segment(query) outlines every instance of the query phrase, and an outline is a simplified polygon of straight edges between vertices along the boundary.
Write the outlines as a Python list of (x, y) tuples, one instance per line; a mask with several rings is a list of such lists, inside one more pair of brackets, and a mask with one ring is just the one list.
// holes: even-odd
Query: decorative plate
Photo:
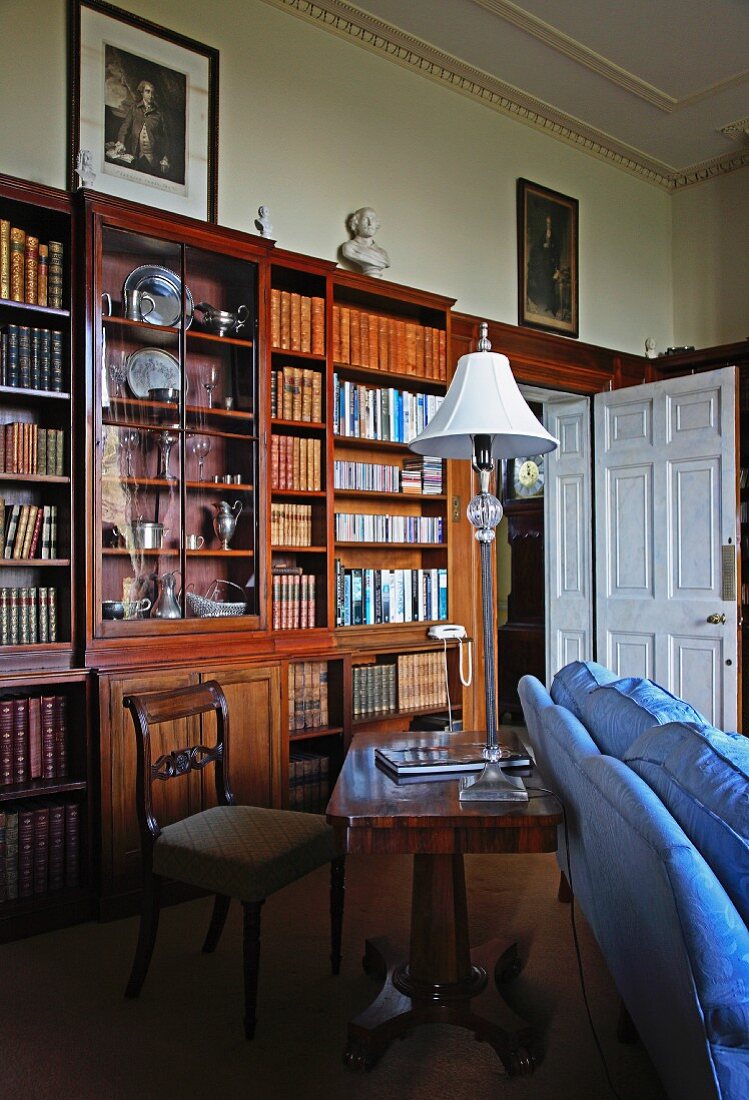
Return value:
[[(129, 291), (136, 291), (150, 296), (155, 304), (154, 308), (142, 318), (145, 323), (175, 328), (180, 322), (182, 306), (182, 289), (181, 278), (167, 268), (156, 265), (144, 265), (133, 270), (127, 277), (123, 286), (123, 303)], [(192, 322), (194, 304), (189, 288), (185, 287), (185, 327), (189, 328)]]
[(136, 351), (129, 356), (126, 362), (128, 384), (134, 396), (147, 399), (150, 389), (180, 387), (180, 368), (178, 360), (170, 353), (158, 348), (145, 347)]

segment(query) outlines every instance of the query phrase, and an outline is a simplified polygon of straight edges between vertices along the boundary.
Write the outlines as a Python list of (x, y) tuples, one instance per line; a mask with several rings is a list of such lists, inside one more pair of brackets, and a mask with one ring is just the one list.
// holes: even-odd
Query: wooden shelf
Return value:
[(24, 474), (8, 473), (0, 473), (0, 481), (17, 482), (37, 484), (62, 485), (70, 485), (70, 478), (67, 476), (43, 475), (35, 474)]
[(319, 363), (322, 369), (325, 362), (325, 353), (319, 354), (275, 347), (271, 347), (271, 354), (297, 358)]
[(51, 559), (23, 558), (19, 559), (13, 558), (9, 559), (5, 558), (0, 558), (0, 568), (12, 568), (17, 566), (32, 567), (68, 567), (70, 564), (70, 559)]
[(333, 488), (335, 497), (345, 497), (361, 499), (385, 499), (395, 501), (445, 502), (448, 497), (444, 494), (431, 494), (395, 491), (373, 490), (362, 490)]
[(57, 318), (66, 320), (70, 318), (70, 311), (68, 310), (16, 301), (11, 299), (0, 298), (0, 307), (9, 308), (22, 312), (27, 313), (32, 317), (35, 316)]
[(345, 436), (335, 434), (333, 438), (334, 444), (336, 448), (373, 448), (377, 450), (393, 451), (412, 455), (415, 453), (410, 450), (407, 443), (368, 439), (363, 437)]
[[(101, 550), (103, 557), (131, 557), (135, 555), (141, 555), (145, 557), (180, 557), (180, 547), (153, 549), (132, 549), (117, 547), (106, 547)], [(185, 550), (186, 556), (206, 556), (231, 558), (254, 557), (254, 551), (250, 549), (224, 550), (220, 549), (214, 550), (203, 548), (195, 551)]]
[(57, 795), (78, 791), (86, 791), (88, 784), (86, 780), (63, 777), (52, 779), (45, 779), (39, 778), (17, 783), (0, 786), (0, 803), (34, 797)]
[(443, 542), (436, 543), (379, 541), (342, 541), (336, 540), (334, 544), (336, 548), (347, 549), (366, 549), (370, 550), (407, 549), (430, 550), (442, 550), (447, 549), (447, 543)]
[(310, 729), (289, 731), (289, 743), (309, 740), (314, 738), (338, 736), (343, 732), (343, 727), (321, 727)]
[(1, 385), (0, 388), (0, 395), (4, 398), (19, 398), (39, 400), (46, 400), (70, 402), (70, 394), (67, 392)]
[(285, 489), (271, 488), (272, 497), (282, 496), (287, 497), (308, 499), (306, 498), (320, 499), (325, 500), (327, 495), (325, 490), (315, 490)]
[(324, 545), (293, 546), (289, 545), (271, 545), (271, 553), (325, 553), (327, 549)]
[(270, 420), (273, 428), (283, 427), (288, 428), (299, 428), (314, 431), (323, 431), (326, 426), (324, 422), (286, 419), (275, 417)]

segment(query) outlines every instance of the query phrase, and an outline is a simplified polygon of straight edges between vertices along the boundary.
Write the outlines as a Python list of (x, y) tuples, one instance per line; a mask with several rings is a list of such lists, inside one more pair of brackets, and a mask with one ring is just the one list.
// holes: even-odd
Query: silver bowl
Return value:
[(177, 404), (179, 400), (180, 392), (176, 387), (160, 388), (148, 389), (148, 396), (150, 400), (164, 403)]

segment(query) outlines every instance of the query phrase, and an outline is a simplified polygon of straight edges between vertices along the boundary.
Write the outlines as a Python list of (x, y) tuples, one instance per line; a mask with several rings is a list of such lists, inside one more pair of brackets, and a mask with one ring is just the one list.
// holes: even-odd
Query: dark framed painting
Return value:
[(520, 325), (574, 337), (579, 335), (578, 266), (578, 200), (520, 178), (517, 187), (519, 321)]
[(71, 0), (71, 121), (70, 173), (71, 187), (87, 186), (106, 194), (207, 221), (217, 221), (218, 118), (218, 51), (99, 0)]

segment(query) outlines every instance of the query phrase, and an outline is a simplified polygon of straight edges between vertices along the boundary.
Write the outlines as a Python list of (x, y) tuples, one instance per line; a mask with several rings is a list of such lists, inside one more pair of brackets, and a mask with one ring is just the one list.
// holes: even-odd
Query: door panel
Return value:
[[(596, 468), (597, 657), (620, 675), (645, 675), (685, 698), (718, 726), (735, 729), (737, 716), (738, 664), (738, 606), (729, 583), (724, 592), (723, 551), (727, 547), (729, 581), (734, 580), (737, 558), (736, 439), (735, 424), (736, 370), (728, 369), (595, 395)], [(708, 623), (708, 615), (725, 615), (725, 623)]]
[[(229, 782), (238, 804), (265, 806), (281, 806), (281, 760), (282, 744), (280, 720), (281, 709), (280, 666), (250, 667), (223, 667), (201, 673), (201, 681), (213, 679), (218, 681), (227, 698), (230, 734), (229, 755)], [(216, 805), (215, 788), (212, 775), (204, 777), (203, 807)], [(211, 744), (215, 739), (215, 719), (210, 715), (203, 731), (204, 742)]]
[(549, 682), (558, 669), (570, 661), (587, 659), (593, 656), (591, 518), (592, 508), (589, 412), (588, 398), (559, 398), (544, 400), (544, 424), (559, 441), (558, 449), (546, 456), (547, 476), (545, 489), (546, 571), (546, 671)]

